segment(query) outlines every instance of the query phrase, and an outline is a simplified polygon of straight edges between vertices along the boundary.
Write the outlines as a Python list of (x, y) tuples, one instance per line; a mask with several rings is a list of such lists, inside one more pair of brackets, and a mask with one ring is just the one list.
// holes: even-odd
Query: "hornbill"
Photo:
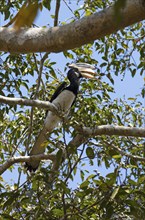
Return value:
[[(50, 101), (51, 102), (58, 108), (58, 110), (62, 111), (66, 117), (68, 115), (71, 107), (75, 101), (76, 98), (78, 93), (79, 88), (80, 78), (84, 77), (87, 78), (94, 78), (95, 74), (95, 69), (92, 65), (85, 63), (78, 63), (74, 64), (74, 63), (67, 66), (71, 69), (67, 72), (67, 77), (70, 82), (68, 86), (66, 82), (64, 82), (57, 88)], [(60, 117), (54, 113), (48, 110), (47, 115), (44, 124), (44, 125), (35, 142), (29, 155), (36, 155), (44, 153), (47, 144), (46, 144), (49, 133), (53, 131), (54, 128), (58, 126), (58, 125), (61, 121)], [(38, 168), (40, 161), (36, 160), (31, 160), (31, 162), (26, 163), (26, 166), (29, 171), (34, 171)]]

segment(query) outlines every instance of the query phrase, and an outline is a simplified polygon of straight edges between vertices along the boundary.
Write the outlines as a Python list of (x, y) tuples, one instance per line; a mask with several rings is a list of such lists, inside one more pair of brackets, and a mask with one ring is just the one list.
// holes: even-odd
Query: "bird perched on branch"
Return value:
[[(95, 69), (92, 65), (85, 63), (78, 63), (74, 64), (74, 63), (68, 66), (70, 69), (67, 74), (67, 77), (70, 82), (68, 86), (66, 82), (64, 82), (57, 88), (50, 101), (51, 102), (57, 107), (59, 111), (63, 112), (66, 117), (69, 113), (71, 107), (75, 101), (76, 98), (79, 90), (79, 86), (80, 80), (82, 77), (87, 78), (94, 78), (95, 74)], [(30, 153), (30, 157), (32, 155), (36, 155), (44, 153), (47, 146), (46, 142), (50, 132), (52, 132), (54, 128), (58, 126), (58, 125), (61, 121), (60, 117), (54, 113), (48, 110), (47, 115), (43, 127), (34, 144)], [(40, 161), (36, 160), (32, 160), (31, 162), (26, 163), (26, 166), (29, 171), (34, 171), (38, 168)]]

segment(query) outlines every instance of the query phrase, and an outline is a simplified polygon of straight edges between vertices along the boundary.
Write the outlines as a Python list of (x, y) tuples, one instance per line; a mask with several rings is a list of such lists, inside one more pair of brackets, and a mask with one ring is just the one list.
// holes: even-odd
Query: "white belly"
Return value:
[[(74, 96), (73, 92), (66, 90), (64, 90), (64, 91), (60, 93), (58, 97), (52, 102), (58, 109), (58, 110), (67, 116), (72, 105), (75, 99), (75, 94)], [(47, 130), (48, 131), (52, 131), (55, 127), (59, 126), (58, 125), (61, 121), (61, 119), (52, 112), (49, 111), (45, 120), (45, 125), (44, 125)]]

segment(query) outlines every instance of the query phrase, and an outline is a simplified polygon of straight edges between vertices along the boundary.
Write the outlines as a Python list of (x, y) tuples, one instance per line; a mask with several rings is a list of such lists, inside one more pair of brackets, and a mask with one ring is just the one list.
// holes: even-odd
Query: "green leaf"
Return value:
[(51, 0), (43, 0), (42, 2), (45, 8), (46, 7), (49, 11), (51, 8)]
[(87, 188), (90, 182), (87, 180), (83, 182), (80, 186), (81, 189), (86, 188)]
[(62, 217), (63, 215), (63, 211), (60, 209), (55, 208), (54, 210), (53, 208), (53, 212), (56, 217)]
[(91, 15), (91, 12), (88, 8), (85, 13), (86, 17), (87, 16)]
[(17, 193), (13, 193), (12, 197), (11, 195), (10, 198), (6, 199), (8, 200), (3, 204), (3, 209), (7, 208), (9, 205), (13, 205), (12, 204), (18, 196), (19, 195), (18, 191)]
[(38, 12), (39, 6), (38, 2), (28, 2), (28, 4), (24, 3), (26, 4), (23, 4), (23, 5), (19, 11), (16, 18), (14, 26), (15, 29), (18, 30), (22, 27), (27, 26), (31, 26), (31, 25), (36, 17)]
[(2, 219), (9, 220), (17, 220), (17, 219), (8, 214), (4, 213), (5, 214), (1, 214)]
[(110, 73), (109, 73), (106, 75), (112, 84), (114, 84), (114, 81)]
[(138, 70), (134, 69), (132, 70), (131, 71), (132, 77), (134, 77), (136, 73), (136, 71)]
[(63, 151), (62, 149), (59, 149), (56, 155), (56, 160), (58, 164), (59, 164), (62, 159)]
[(114, 155), (112, 156), (114, 159), (118, 159), (122, 158), (122, 155)]
[(87, 147), (86, 152), (87, 157), (90, 159), (94, 159), (95, 158), (95, 154), (93, 149), (91, 147)]
[(80, 174), (82, 181), (84, 180), (84, 176), (85, 176), (83, 171), (81, 169)]
[(128, 97), (128, 100), (135, 101), (137, 99), (135, 98), (130, 97), (129, 99)]
[(110, 200), (114, 200), (114, 199), (118, 193), (120, 188), (120, 186), (119, 186), (115, 188), (110, 198)]
[(118, 120), (121, 125), (122, 125), (121, 119), (119, 115), (118, 114), (116, 115)]
[(133, 181), (135, 180), (129, 179), (128, 181), (131, 185), (136, 186), (137, 184), (137, 182)]

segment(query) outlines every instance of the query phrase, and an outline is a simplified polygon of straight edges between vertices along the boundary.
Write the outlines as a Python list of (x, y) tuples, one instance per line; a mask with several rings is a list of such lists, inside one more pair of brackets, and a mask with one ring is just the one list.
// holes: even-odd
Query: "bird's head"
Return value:
[(94, 78), (96, 74), (95, 69), (95, 67), (89, 64), (85, 63), (71, 63), (73, 64), (69, 64), (68, 67), (72, 69), (72, 71), (76, 74), (78, 78), (82, 78), (81, 77), (93, 79)]

